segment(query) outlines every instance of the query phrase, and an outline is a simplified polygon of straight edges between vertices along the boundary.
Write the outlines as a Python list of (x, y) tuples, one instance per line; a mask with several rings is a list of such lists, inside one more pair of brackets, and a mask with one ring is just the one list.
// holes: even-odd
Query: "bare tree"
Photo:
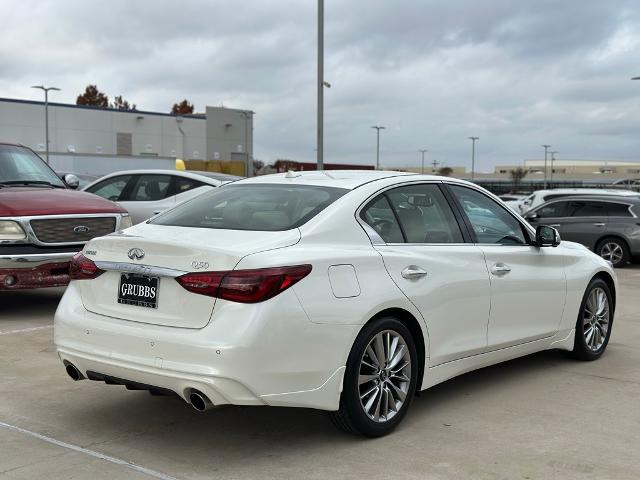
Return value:
[(513, 183), (513, 190), (514, 192), (518, 190), (520, 185), (522, 181), (526, 176), (528, 172), (527, 170), (521, 167), (516, 168), (510, 171), (510, 172)]

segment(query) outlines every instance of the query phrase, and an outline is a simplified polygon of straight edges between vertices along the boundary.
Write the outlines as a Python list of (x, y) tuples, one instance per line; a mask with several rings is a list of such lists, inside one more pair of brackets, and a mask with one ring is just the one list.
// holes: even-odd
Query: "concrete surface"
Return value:
[[(640, 479), (640, 343), (640, 266), (619, 270), (621, 288), (612, 339), (605, 355), (598, 362), (584, 363), (571, 360), (557, 352), (546, 352), (467, 374), (423, 393), (415, 402), (406, 420), (394, 434), (374, 441), (348, 436), (334, 429), (323, 412), (293, 409), (226, 407), (198, 415), (177, 398), (160, 397), (88, 381), (73, 383), (65, 374), (52, 346), (51, 318), (62, 290), (0, 294), (0, 479), (205, 479), (274, 479), (411, 478), (505, 480), (524, 479)], [(51, 440), (87, 449), (80, 451), (54, 444)], [(148, 470), (144, 473), (123, 462), (130, 462)], [(9, 430), (7, 424), (27, 431)], [(31, 433), (45, 435), (46, 439), (35, 437)]]

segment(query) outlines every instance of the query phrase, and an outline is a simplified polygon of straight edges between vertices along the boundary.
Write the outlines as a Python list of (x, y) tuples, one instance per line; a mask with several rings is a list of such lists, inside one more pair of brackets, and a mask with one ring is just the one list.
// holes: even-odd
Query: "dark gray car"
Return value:
[(552, 226), (559, 230), (562, 239), (581, 243), (610, 262), (616, 267), (621, 267), (627, 264), (632, 257), (640, 256), (640, 198), (609, 196), (578, 196), (580, 197), (563, 198), (547, 202), (526, 213), (525, 219), (534, 226), (542, 224)]

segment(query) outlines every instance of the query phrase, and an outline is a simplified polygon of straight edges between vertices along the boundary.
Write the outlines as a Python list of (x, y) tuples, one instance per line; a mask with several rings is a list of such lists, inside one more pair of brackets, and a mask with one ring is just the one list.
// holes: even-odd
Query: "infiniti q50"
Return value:
[(335, 424), (348, 432), (378, 437), (389, 432), (404, 418), (416, 392), (471, 370), (547, 349), (565, 349), (581, 360), (595, 360), (604, 353), (611, 333), (617, 290), (616, 276), (610, 264), (577, 243), (563, 242), (553, 228), (542, 225), (535, 230), (491, 194), (473, 184), (449, 178), (391, 172), (332, 171), (277, 174), (237, 181), (196, 198), (146, 222), (90, 242), (71, 262), (71, 282), (55, 314), (55, 344), (66, 370), (74, 380), (89, 379), (158, 393), (177, 394), (200, 412), (221, 404), (305, 407), (330, 411)]

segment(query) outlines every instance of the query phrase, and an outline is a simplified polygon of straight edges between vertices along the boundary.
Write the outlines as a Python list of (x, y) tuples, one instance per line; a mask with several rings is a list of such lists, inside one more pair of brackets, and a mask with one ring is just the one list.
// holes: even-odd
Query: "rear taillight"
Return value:
[(98, 268), (94, 262), (86, 257), (80, 252), (74, 255), (70, 263), (70, 269), (69, 274), (71, 280), (93, 279), (101, 275), (104, 271)]
[(188, 273), (176, 278), (179, 284), (188, 291), (195, 293), (241, 303), (256, 303), (264, 301), (277, 295), (293, 285), (308, 275), (312, 269), (312, 265), (298, 265), (294, 266), (277, 267), (260, 269), (214, 272)]

